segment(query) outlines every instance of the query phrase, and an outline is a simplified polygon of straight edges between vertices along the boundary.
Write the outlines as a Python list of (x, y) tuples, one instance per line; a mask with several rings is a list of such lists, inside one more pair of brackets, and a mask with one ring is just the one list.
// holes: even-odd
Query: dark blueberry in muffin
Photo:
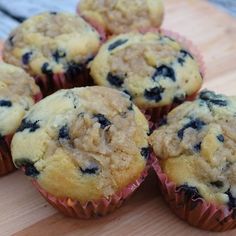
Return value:
[(22, 62), (24, 65), (28, 65), (30, 61), (31, 57), (33, 53), (32, 52), (28, 52), (22, 55)]
[(183, 58), (179, 58), (177, 59), (179, 64), (182, 66), (184, 65), (185, 61), (185, 59)]
[(177, 191), (183, 191), (185, 195), (185, 200), (188, 201), (192, 199), (194, 200), (198, 198), (201, 198), (201, 194), (200, 196), (198, 189), (196, 187), (188, 186), (187, 184), (183, 184), (185, 185), (182, 185), (178, 187), (177, 186)]
[(60, 58), (64, 58), (66, 55), (65, 51), (58, 49), (52, 54), (52, 55), (54, 59), (58, 64), (60, 60)]
[(228, 205), (230, 209), (235, 208), (236, 208), (236, 199), (232, 194), (229, 188), (228, 190), (224, 193), (228, 195), (229, 199)]
[(165, 65), (161, 65), (160, 67), (156, 68), (156, 69), (152, 77), (152, 78), (154, 81), (158, 81), (158, 77), (162, 76), (165, 77), (166, 77), (172, 80), (172, 81), (176, 81), (175, 72), (172, 68)]
[(217, 136), (217, 139), (221, 142), (223, 143), (224, 141), (224, 136), (221, 134)]
[(119, 88), (120, 87), (121, 87), (124, 82), (124, 78), (121, 77), (117, 75), (113, 75), (110, 71), (107, 76), (107, 81), (112, 85)]
[(223, 106), (227, 106), (227, 101), (220, 95), (218, 95), (213, 92), (205, 90), (200, 93), (199, 98), (204, 101), (209, 105), (209, 103), (214, 105)]
[(8, 100), (0, 100), (0, 107), (11, 107), (12, 106), (12, 102)]
[(42, 73), (48, 76), (49, 77), (51, 77), (53, 73), (52, 70), (51, 68), (50, 70), (50, 67), (49, 62), (48, 64), (47, 62), (43, 64), (41, 69)]
[(70, 139), (69, 132), (69, 127), (66, 125), (65, 125), (60, 128), (58, 138), (61, 139), (65, 139), (69, 140)]
[(94, 174), (98, 174), (99, 168), (96, 164), (93, 163), (88, 166), (89, 167), (84, 168), (80, 167), (80, 171), (84, 174), (89, 174), (90, 175)]
[(143, 157), (147, 160), (149, 156), (150, 151), (149, 148), (150, 147), (145, 147), (141, 149), (141, 152), (140, 152)]
[(113, 50), (118, 47), (124, 44), (129, 40), (127, 39), (120, 39), (116, 41), (109, 45), (108, 49), (109, 51)]
[(27, 163), (29, 164), (27, 164), (24, 166), (25, 170), (25, 174), (26, 176), (37, 177), (40, 173), (35, 167), (33, 164)]
[(210, 182), (211, 185), (218, 188), (222, 188), (224, 185), (224, 183), (222, 181), (218, 180), (216, 181)]
[(194, 151), (196, 152), (200, 152), (201, 150), (201, 142), (197, 143), (199, 144), (194, 145)]
[(111, 125), (112, 123), (102, 114), (98, 114), (94, 115), (94, 118), (96, 118), (98, 123), (100, 123), (102, 129), (105, 129), (106, 127)]
[(162, 100), (162, 96), (161, 94), (166, 90), (163, 87), (159, 86), (160, 87), (156, 87), (149, 89), (145, 89), (144, 93), (144, 97), (149, 100), (154, 100), (156, 102), (160, 102), (158, 101)]
[(183, 58), (184, 56), (184, 58), (188, 56), (192, 58), (193, 59), (194, 59), (192, 55), (188, 52), (186, 50), (182, 49), (181, 51), (180, 49), (180, 53)]
[(35, 167), (33, 163), (29, 159), (25, 158), (23, 158), (15, 161), (15, 165), (19, 168), (24, 167), (24, 169), (25, 175), (33, 177), (37, 177), (40, 173)]
[(173, 99), (173, 103), (178, 104), (180, 104), (184, 102), (186, 97), (184, 94), (179, 94), (175, 95), (175, 97)]
[(204, 125), (205, 125), (207, 124), (203, 121), (197, 118), (193, 120), (192, 120), (183, 126), (183, 128), (179, 130), (177, 134), (180, 139), (183, 139), (184, 133), (185, 130), (189, 128), (192, 128), (199, 131), (200, 130), (201, 130)]
[(23, 119), (21, 124), (19, 128), (18, 127), (17, 132), (21, 132), (25, 130), (25, 129), (29, 129), (29, 132), (34, 132), (38, 129), (40, 128), (39, 123), (38, 125), (39, 120), (33, 122), (29, 120)]

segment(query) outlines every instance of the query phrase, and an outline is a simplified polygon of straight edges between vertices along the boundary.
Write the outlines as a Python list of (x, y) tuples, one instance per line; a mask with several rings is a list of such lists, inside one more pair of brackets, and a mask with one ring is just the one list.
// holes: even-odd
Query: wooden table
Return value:
[[(176, 235), (189, 235), (194, 236), (201, 235), (213, 235), (213, 233), (205, 232), (191, 227), (173, 215), (162, 199), (156, 185), (155, 176), (150, 176), (136, 194), (121, 208), (114, 213), (103, 218), (88, 220), (80, 220), (67, 218), (56, 212), (36, 191), (27, 179), (21, 172), (16, 172), (0, 179), (0, 235), (13, 235), (21, 236), (31, 235), (35, 236), (40, 235), (54, 235), (58, 236), (63, 235), (113, 235), (163, 235), (167, 236)], [(164, 24), (165, 28), (177, 31), (183, 35), (190, 38), (194, 43), (198, 45), (204, 55), (207, 66), (207, 74), (204, 87), (213, 89), (219, 92), (223, 92), (229, 95), (236, 94), (236, 20), (215, 8), (202, 0), (166, 0), (166, 16)], [(219, 234), (222, 235), (232, 236), (236, 234), (236, 230)]]

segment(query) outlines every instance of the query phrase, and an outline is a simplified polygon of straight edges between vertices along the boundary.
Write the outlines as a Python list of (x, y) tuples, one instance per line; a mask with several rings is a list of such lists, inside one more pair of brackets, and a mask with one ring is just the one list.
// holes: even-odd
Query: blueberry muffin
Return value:
[(163, 1), (161, 0), (135, 0), (131, 1), (123, 0), (115, 0), (111, 1), (107, 0), (106, 1), (100, 0), (80, 0), (78, 7), (78, 13), (83, 17), (89, 21), (94, 22), (101, 26), (110, 34), (118, 34), (140, 29), (144, 29), (152, 27), (157, 28), (161, 26), (163, 19), (164, 12)]
[[(236, 97), (229, 97), (205, 90), (200, 93), (197, 100), (190, 102), (186, 102), (170, 112), (162, 126), (157, 129), (150, 137), (150, 142), (157, 157), (158, 157), (161, 168), (170, 181), (176, 183), (176, 191), (184, 194), (183, 202), (177, 202), (184, 207), (188, 206), (190, 200), (195, 202), (190, 209), (193, 213), (194, 208), (199, 207), (204, 204), (195, 201), (198, 200), (203, 201), (208, 207), (204, 206), (198, 213), (199, 218), (194, 222), (189, 222), (201, 228), (220, 231), (236, 226), (236, 128)], [(180, 206), (176, 213), (180, 214), (181, 211)], [(216, 209), (223, 208), (221, 214)], [(213, 213), (214, 205), (217, 213)], [(186, 219), (187, 213), (181, 217)], [(204, 216), (203, 212), (209, 210)], [(210, 204), (212, 209), (208, 209)]]
[(134, 103), (139, 107), (145, 109), (160, 108), (175, 103), (179, 104), (198, 91), (202, 84), (202, 77), (199, 64), (191, 53), (183, 46), (168, 36), (166, 36), (162, 33), (152, 33), (150, 32), (145, 34), (135, 33), (124, 34), (114, 37), (103, 45), (100, 49), (97, 55), (91, 64), (91, 74), (96, 84), (115, 88), (129, 94)]
[(10, 147), (9, 147), (11, 140), (12, 136), (20, 125), (23, 117), (30, 108), (40, 96), (40, 89), (36, 86), (34, 81), (23, 69), (1, 62), (0, 65), (0, 121), (1, 119), (0, 126), (0, 176), (9, 172), (13, 169), (13, 165), (11, 160)]
[(34, 106), (25, 117), (12, 142), (12, 152), (15, 165), (20, 168), (23, 167), (26, 175), (33, 177), (44, 190), (56, 197), (73, 199), (83, 204), (90, 201), (95, 201), (112, 196), (140, 178), (146, 166), (148, 155), (148, 143), (147, 139), (148, 127), (148, 123), (142, 114), (135, 105), (131, 102), (126, 94), (109, 88), (92, 86), (93, 87), (76, 88), (69, 90), (61, 90), (46, 98)]
[(68, 13), (58, 13), (53, 12), (49, 13), (44, 13), (32, 17), (26, 20), (13, 31), (5, 43), (3, 51), (3, 59), (9, 63), (21, 67), (33, 76), (36, 77), (36, 80), (45, 95), (61, 88), (66, 88), (76, 86), (82, 86), (89, 83), (87, 73), (87, 65), (93, 58), (100, 46), (101, 40), (99, 33), (81, 18)]

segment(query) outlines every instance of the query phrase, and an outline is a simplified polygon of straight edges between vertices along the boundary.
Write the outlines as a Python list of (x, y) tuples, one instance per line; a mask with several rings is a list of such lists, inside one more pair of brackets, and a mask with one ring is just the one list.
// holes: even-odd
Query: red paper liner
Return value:
[(158, 179), (158, 184), (161, 190), (163, 196), (165, 200), (176, 215), (191, 225), (198, 228), (205, 230), (211, 231), (220, 232), (236, 228), (236, 209), (231, 210), (226, 206), (218, 206), (214, 204), (208, 202), (202, 198), (193, 198), (190, 196), (186, 196), (186, 192), (182, 188), (177, 188), (176, 184), (168, 179), (168, 177), (162, 170), (158, 160), (154, 154), (151, 154), (153, 160), (155, 158), (152, 165), (157, 175)]
[[(146, 29), (141, 29), (140, 32), (143, 33), (153, 32), (154, 33), (160, 33), (177, 41), (178, 42), (191, 53), (199, 65), (200, 73), (203, 79), (204, 79), (206, 69), (202, 54), (200, 52), (198, 48), (191, 41), (179, 34), (175, 32), (169, 30), (163, 29), (153, 28), (150, 28)], [(169, 112), (180, 104), (174, 104), (174, 103), (165, 106), (147, 109), (144, 112), (145, 115), (147, 115), (151, 116), (151, 120), (155, 123), (156, 123), (160, 122), (163, 117), (169, 113)], [(191, 101), (195, 99), (200, 88), (198, 88), (194, 93), (186, 97), (185, 101)]]
[(113, 212), (118, 208), (134, 193), (144, 180), (148, 174), (148, 171), (152, 163), (152, 160), (149, 160), (147, 165), (145, 169), (141, 175), (137, 180), (130, 184), (120, 191), (111, 196), (107, 198), (103, 198), (99, 200), (82, 203), (77, 200), (74, 200), (70, 198), (60, 198), (53, 195), (44, 190), (38, 183), (37, 180), (32, 180), (33, 184), (44, 198), (55, 208), (63, 214), (67, 216), (76, 218), (87, 219), (106, 215)]
[(42, 92), (43, 96), (44, 97), (51, 94), (56, 91), (62, 89), (67, 89), (75, 87), (79, 87), (88, 86), (93, 84), (93, 82), (89, 74), (89, 70), (85, 67), (87, 66), (85, 64), (84, 67), (80, 72), (75, 74), (68, 73), (62, 74), (64, 73), (60, 73), (48, 76), (36, 76), (35, 79), (36, 84), (39, 86)]
[[(14, 134), (8, 134), (10, 135), (6, 135), (0, 138), (0, 176), (2, 176), (12, 172), (16, 169), (12, 161), (11, 150), (10, 148), (12, 139)], [(37, 102), (42, 99), (42, 94), (40, 91), (38, 94), (34, 95), (33, 99), (34, 97), (35, 102)]]
[[(160, 107), (147, 109), (146, 110), (142, 109), (142, 111), (147, 119), (151, 122), (152, 126), (153, 127), (157, 128), (162, 119), (172, 110), (178, 106), (180, 104), (173, 104), (175, 103), (168, 105)], [(192, 101), (197, 97), (198, 91), (197, 92), (193, 94), (190, 96), (186, 97), (186, 100), (184, 101)]]
[(11, 153), (10, 148), (10, 146), (13, 135), (7, 135), (0, 138), (0, 176), (6, 175), (7, 174), (15, 170), (16, 169), (12, 161)]
[(79, 4), (77, 4), (77, 8), (76, 10), (78, 15), (81, 17), (89, 24), (98, 31), (101, 37), (102, 42), (104, 43), (106, 41), (108, 34), (108, 33), (105, 27), (90, 17), (86, 16), (85, 16), (81, 13), (79, 8)]

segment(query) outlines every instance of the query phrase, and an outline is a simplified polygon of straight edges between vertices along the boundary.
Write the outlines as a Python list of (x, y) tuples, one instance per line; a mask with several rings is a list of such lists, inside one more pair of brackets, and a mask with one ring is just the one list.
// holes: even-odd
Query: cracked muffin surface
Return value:
[(66, 73), (66, 72), (70, 74), (82, 70), (82, 66), (87, 64), (95, 55), (100, 45), (100, 34), (81, 18), (72, 14), (51, 12), (52, 13), (44, 13), (31, 17), (18, 26), (10, 35), (8, 39), (6, 40), (3, 51), (3, 57), (5, 61), (23, 68), (33, 76), (40, 76), (45, 75), (49, 76), (53, 74)]
[(160, 27), (162, 23), (164, 13), (163, 4), (163, 0), (135, 0), (131, 1), (123, 0), (81, 0), (78, 6), (78, 10), (79, 14), (86, 18), (96, 22), (103, 26), (106, 30), (112, 34), (118, 34), (128, 32), (135, 30), (148, 28), (153, 27)]
[(134, 33), (130, 33), (117, 36), (106, 42), (100, 49), (97, 55), (91, 64), (91, 75), (96, 84), (116, 88), (129, 94), (134, 103), (141, 108), (150, 108), (159, 107), (176, 103), (182, 103), (187, 97), (196, 93), (200, 88), (202, 84), (202, 78), (199, 64), (187, 49), (173, 39), (161, 33), (148, 33), (144, 34)]
[(163, 125), (156, 130), (151, 136), (149, 141), (157, 157), (159, 158), (162, 169), (167, 175), (172, 182), (176, 183), (177, 187), (186, 191), (196, 198), (202, 197), (209, 202), (221, 205), (228, 205), (229, 209), (236, 208), (236, 112), (236, 97), (229, 97), (209, 91), (205, 90), (199, 94), (198, 99), (192, 102), (186, 102), (169, 113)]
[(12, 141), (12, 152), (13, 160), (16, 166), (25, 168), (25, 174), (34, 177), (43, 189), (56, 196), (61, 197), (68, 197), (84, 202), (90, 200), (94, 200), (109, 196), (119, 191), (140, 177), (145, 168), (148, 155), (148, 145), (147, 134), (149, 131), (148, 122), (139, 110), (129, 99), (127, 95), (116, 90), (108, 88), (95, 86), (91, 87), (77, 88), (59, 91), (41, 101), (33, 107), (23, 121)]
[(35, 103), (34, 96), (39, 95), (40, 91), (37, 85), (35, 84), (34, 79), (29, 76), (23, 69), (1, 62), (0, 65), (0, 121), (1, 119), (0, 126), (0, 136), (2, 136), (14, 133), (21, 123), (23, 117), (30, 108)]

